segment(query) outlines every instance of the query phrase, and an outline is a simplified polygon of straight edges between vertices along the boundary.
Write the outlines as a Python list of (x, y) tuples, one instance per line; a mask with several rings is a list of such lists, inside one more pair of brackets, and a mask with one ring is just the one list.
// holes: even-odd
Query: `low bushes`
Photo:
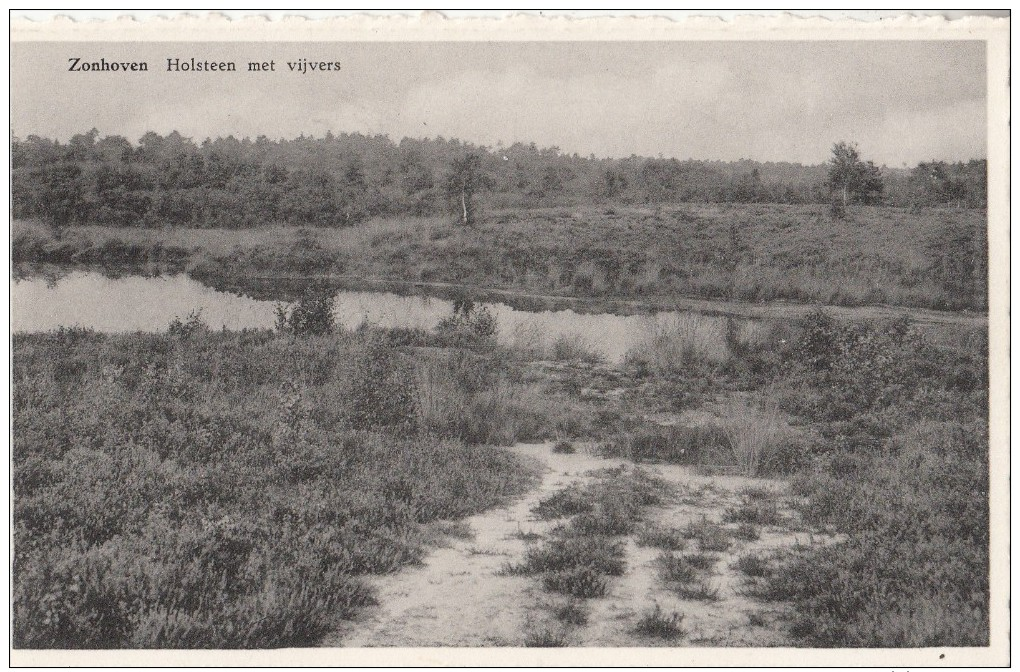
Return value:
[(846, 535), (838, 544), (802, 549), (777, 560), (748, 590), (755, 597), (793, 602), (796, 612), (791, 632), (814, 646), (857, 647), (981, 646), (988, 644), (989, 572), (989, 451), (987, 417), (987, 341), (967, 338), (967, 345), (935, 345), (903, 320), (870, 326), (839, 323), (821, 312), (806, 320), (797, 347), (801, 354), (786, 384), (799, 386), (805, 393), (786, 397), (787, 409), (820, 427), (822, 436), (810, 464), (791, 483), (805, 522)]
[(643, 508), (662, 502), (667, 492), (667, 484), (643, 471), (605, 470), (599, 479), (587, 485), (571, 485), (540, 501), (533, 512), (545, 519), (573, 516), (570, 521), (555, 528), (552, 536), (543, 545), (530, 547), (522, 563), (508, 568), (511, 572), (529, 575), (540, 575), (544, 589), (583, 599), (604, 596), (609, 588), (609, 577), (621, 575), (625, 569), (624, 544), (617, 538), (632, 531), (641, 518)]
[(422, 430), (475, 443), (511, 445), (520, 441), (539, 441), (561, 436), (575, 436), (584, 434), (593, 422), (592, 410), (565, 398), (550, 406), (547, 393), (536, 386), (516, 382), (508, 361), (500, 351), (480, 352), (457, 348), (416, 352), (413, 381), (402, 385), (413, 394), (418, 425)]
[(17, 648), (235, 648), (259, 648), (314, 645), (342, 619), (373, 599), (359, 575), (393, 571), (420, 559), (426, 539), (423, 523), (477, 513), (523, 490), (533, 477), (509, 453), (418, 431), (414, 398), (398, 392), (413, 368), (403, 353), (370, 333), (285, 337), (268, 332), (213, 332), (192, 326), (189, 318), (168, 334), (109, 336), (78, 330), (14, 336), (12, 377), (14, 510), (13, 641)]
[[(690, 297), (734, 299), (758, 303), (779, 300), (828, 305), (892, 304), (940, 309), (966, 307), (985, 310), (982, 272), (968, 272), (967, 251), (983, 256), (971, 243), (983, 241), (986, 215), (980, 210), (925, 210), (914, 213), (898, 208), (866, 208), (858, 211), (856, 221), (819, 224), (819, 205), (676, 205), (649, 216), (643, 207), (614, 204), (615, 213), (580, 205), (565, 214), (537, 208), (482, 217), (472, 227), (454, 227), (441, 218), (401, 217), (368, 220), (355, 226), (311, 228), (311, 241), (295, 226), (268, 226), (235, 231), (224, 228), (233, 213), (229, 207), (205, 208), (204, 213), (228, 218), (194, 222), (206, 229), (70, 226), (57, 239), (43, 229), (38, 241), (28, 241), (19, 231), (29, 223), (19, 219), (12, 223), (12, 261), (70, 262), (87, 251), (94, 262), (112, 265), (122, 257), (119, 250), (104, 251), (106, 238), (120, 238), (141, 251), (163, 244), (164, 254), (179, 249), (178, 266), (237, 277), (268, 272), (281, 275), (300, 273), (348, 273), (355, 277), (384, 277), (410, 281), (435, 281), (575, 296), (604, 295), (641, 300), (650, 297)], [(733, 223), (739, 223), (743, 260), (728, 254)]]
[(987, 445), (981, 431), (951, 423), (941, 423), (897, 435), (892, 441), (898, 452), (871, 459), (844, 482), (820, 472), (800, 485), (806, 497), (803, 507), (807, 519), (850, 533), (847, 540), (830, 547), (812, 549), (793, 557), (768, 580), (767, 593), (793, 600), (801, 614), (797, 627), (802, 636), (820, 646), (978, 646), (988, 642), (988, 543), (989, 539)]
[(699, 520), (690, 522), (684, 530), (684, 536), (689, 539), (697, 540), (701, 551), (718, 552), (727, 550), (731, 544), (730, 536), (726, 529), (717, 523), (709, 521), (706, 516)]
[(553, 615), (561, 622), (569, 624), (582, 626), (587, 624), (588, 620), (588, 611), (583, 602), (576, 600), (569, 600), (571, 601), (557, 605), (553, 609)]
[(659, 461), (676, 464), (696, 465), (714, 461), (728, 446), (726, 433), (716, 424), (698, 426), (688, 426), (684, 425), (666, 426), (647, 425), (632, 431), (626, 431), (598, 445), (598, 451), (608, 457), (625, 457), (638, 461)]
[(588, 568), (596, 573), (617, 576), (624, 572), (623, 544), (606, 536), (587, 537), (566, 535), (553, 538), (541, 546), (530, 547), (520, 568), (523, 573), (533, 574), (547, 572), (562, 572), (581, 567)]
[(660, 548), (664, 550), (677, 551), (683, 550), (686, 545), (686, 540), (680, 530), (652, 524), (647, 524), (638, 529), (636, 537), (636, 542), (641, 546)]
[(671, 641), (684, 637), (687, 633), (682, 626), (684, 615), (677, 612), (665, 613), (657, 603), (652, 611), (645, 612), (635, 625), (635, 632), (644, 636)]
[(707, 601), (715, 601), (718, 597), (718, 589), (708, 582), (708, 576), (717, 559), (715, 556), (703, 553), (683, 555), (679, 555), (669, 552), (664, 552), (656, 558), (660, 579), (670, 590), (683, 599)]
[(724, 521), (757, 525), (775, 525), (781, 523), (783, 518), (779, 511), (776, 494), (764, 489), (756, 490), (752, 489), (741, 492), (741, 503), (736, 507), (729, 507), (724, 514)]
[(648, 319), (644, 337), (627, 355), (628, 360), (633, 364), (639, 363), (657, 373), (667, 375), (683, 372), (693, 367), (699, 367), (706, 363), (721, 364), (730, 357), (726, 341), (726, 322), (724, 318), (708, 316), (690, 312)]
[(600, 364), (605, 361), (605, 357), (586, 341), (582, 336), (559, 336), (552, 343), (550, 347), (550, 355), (553, 360), (560, 361), (577, 361), (589, 364)]

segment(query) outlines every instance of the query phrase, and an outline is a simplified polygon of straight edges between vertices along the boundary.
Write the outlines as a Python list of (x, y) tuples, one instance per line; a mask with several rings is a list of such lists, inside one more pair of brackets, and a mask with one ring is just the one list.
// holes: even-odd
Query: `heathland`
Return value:
[[(922, 164), (914, 170), (879, 170), (842, 142), (869, 185), (858, 194), (839, 184), (839, 166), (587, 159), (521, 145), (493, 150), (443, 140), (401, 142), (355, 135), (288, 141), (219, 139), (198, 145), (178, 135), (147, 134), (138, 145), (92, 131), (64, 145), (35, 137), (14, 141), (12, 259), (16, 264), (98, 268), (109, 273), (184, 273), (218, 288), (282, 301), (275, 330), (212, 331), (198, 313), (176, 317), (159, 333), (106, 334), (75, 327), (12, 336), (13, 644), (24, 648), (245, 648), (398, 641), (392, 633), (446, 633), (440, 644), (581, 645), (981, 646), (989, 642), (989, 501), (987, 243), (983, 162)], [(651, 329), (620, 361), (606, 362), (582, 337), (499, 339), (499, 320), (476, 302), (492, 295), (523, 310), (563, 305), (593, 312), (682, 311)], [(339, 328), (334, 318), (335, 290), (348, 285), (456, 296), (455, 310), (433, 329)], [(491, 636), (462, 630), (458, 599), (492, 607), (479, 622), (496, 622), (507, 609), (543, 626)], [(427, 589), (453, 575), (429, 559), (455, 556), (459, 590)], [(407, 608), (387, 624), (387, 599)], [(710, 328), (688, 308), (715, 313)], [(427, 616), (458, 631), (413, 621)]]
[(465, 291), (507, 290), (513, 293), (595, 300), (596, 304), (618, 299), (662, 306), (683, 297), (760, 303), (778, 301), (840, 306), (887, 305), (945, 310), (985, 310), (987, 241), (984, 210), (945, 208), (910, 209), (862, 206), (854, 208), (847, 218), (833, 220), (826, 205), (705, 204), (649, 207), (581, 207), (489, 212), (467, 227), (446, 217), (374, 219), (357, 226), (338, 228), (268, 226), (244, 230), (76, 226), (57, 231), (33, 221), (15, 221), (12, 233), (13, 261), (98, 265), (121, 270), (154, 269), (182, 271), (217, 284), (236, 278), (327, 276), (357, 284), (371, 280), (458, 286)]
[[(625, 462), (538, 498), (530, 515), (556, 524), (516, 532), (529, 546), (498, 571), (560, 598), (547, 606), (557, 626), (503, 644), (546, 646), (624, 640), (632, 644), (684, 641), (706, 604), (754, 606), (727, 614), (765, 633), (758, 641), (823, 646), (978, 646), (988, 642), (988, 512), (987, 329), (950, 325), (934, 340), (905, 320), (846, 323), (822, 313), (749, 331), (735, 325), (711, 335), (677, 325), (653, 334), (619, 365), (606, 365), (579, 340), (560, 340), (547, 349), (498, 346), (491, 317), (467, 304), (433, 331), (334, 328), (331, 297), (312, 292), (282, 314), (276, 331), (210, 332), (197, 316), (173, 321), (164, 333), (108, 335), (77, 329), (13, 336), (14, 642), (17, 647), (274, 647), (318, 644), (377, 599), (371, 575), (396, 572), (425, 559), (434, 547), (474, 533), (457, 519), (514, 500), (534, 485), (539, 465), (499, 446), (545, 441), (561, 454), (583, 451)], [(597, 609), (643, 570), (652, 589), (666, 591), (674, 606), (607, 616)], [(757, 477), (759, 485), (728, 492), (725, 478), (693, 489), (656, 477), (656, 464)], [(790, 529), (807, 532), (816, 542), (789, 547)], [(660, 549), (660, 556), (641, 565), (638, 548)], [(702, 507), (706, 492), (727, 505)], [(732, 580), (722, 587), (714, 577), (725, 571)], [(698, 640), (724, 646), (731, 638)]]

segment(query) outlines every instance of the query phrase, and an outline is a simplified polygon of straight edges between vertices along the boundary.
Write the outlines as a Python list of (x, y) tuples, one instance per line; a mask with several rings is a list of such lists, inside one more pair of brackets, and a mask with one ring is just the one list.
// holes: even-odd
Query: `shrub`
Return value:
[(276, 305), (276, 328), (279, 332), (302, 336), (331, 334), (336, 330), (335, 317), (335, 291), (325, 286), (312, 286), (305, 291), (296, 303), (288, 309), (282, 305)]
[(593, 504), (589, 494), (583, 486), (576, 484), (572, 484), (559, 490), (539, 501), (537, 505), (532, 509), (532, 513), (541, 519), (546, 520), (570, 516), (592, 510)]
[(208, 326), (201, 318), (201, 309), (191, 311), (183, 321), (179, 317), (175, 317), (170, 323), (168, 327), (167, 332), (170, 337), (182, 340), (188, 340), (197, 334), (208, 330)]
[(719, 524), (708, 521), (706, 516), (700, 520), (690, 522), (684, 530), (684, 536), (689, 539), (698, 539), (700, 551), (721, 552), (727, 550), (731, 544), (728, 532)]
[(551, 539), (541, 546), (528, 548), (522, 567), (525, 573), (555, 572), (580, 567), (593, 571), (613, 576), (623, 575), (625, 566), (623, 544), (606, 537), (559, 536)]
[(573, 597), (585, 599), (605, 596), (608, 590), (608, 582), (602, 573), (596, 568), (584, 566), (579, 566), (567, 569), (550, 572), (543, 574), (542, 579), (543, 588), (548, 591), (562, 593)]
[(838, 478), (822, 473), (803, 480), (799, 488), (806, 493), (805, 518), (828, 524), (849, 536), (842, 543), (801, 550), (779, 561), (774, 571), (748, 589), (756, 598), (792, 601), (798, 613), (793, 634), (817, 646), (982, 646), (988, 643), (988, 490), (987, 441), (983, 422), (969, 432), (952, 422), (920, 425), (889, 440), (887, 453), (857, 463), (853, 479)]
[[(345, 371), (369, 354), (362, 342), (344, 337), (279, 338), (271, 332), (194, 331), (186, 346), (159, 333), (106, 336), (67, 332), (14, 336), (12, 480), (15, 488), (12, 605), (14, 645), (19, 648), (253, 648), (311, 646), (372, 598), (360, 575), (393, 571), (421, 559), (428, 536), (422, 526), (434, 520), (461, 518), (497, 504), (523, 491), (534, 476), (508, 452), (410, 433), (403, 426), (386, 424), (355, 430), (347, 424)], [(53, 380), (52, 370), (77, 383), (73, 391)]]
[(552, 448), (552, 452), (559, 454), (574, 454), (576, 450), (575, 446), (570, 441), (562, 440), (557, 440)]
[(356, 350), (348, 372), (347, 406), (346, 414), (352, 427), (359, 429), (371, 429), (391, 426), (414, 427), (419, 416), (415, 406), (412, 365), (400, 357), (395, 349), (381, 339), (370, 336), (364, 344)]
[(642, 508), (661, 503), (670, 488), (664, 481), (638, 469), (630, 473), (619, 470), (610, 470), (604, 477), (588, 485), (572, 484), (543, 499), (532, 509), (532, 513), (545, 520), (568, 516), (577, 516), (571, 523), (572, 529), (589, 533), (612, 535), (629, 533), (640, 517)]
[(738, 558), (735, 566), (737, 570), (750, 577), (757, 578), (765, 577), (769, 574), (770, 566), (768, 562), (761, 555), (755, 554), (745, 554)]
[(552, 436), (575, 433), (586, 426), (588, 409), (572, 403), (557, 404), (553, 409), (537, 388), (516, 383), (497, 354), (489, 353), (482, 354), (459, 349), (446, 353), (432, 353), (419, 357), (414, 369), (412, 389), (419, 428), (439, 435), (459, 438), (470, 443), (508, 445), (521, 441), (545, 440)]
[(570, 601), (554, 607), (553, 612), (556, 618), (561, 622), (580, 626), (586, 625), (588, 621), (588, 612), (584, 604), (575, 600)]
[(685, 548), (686, 542), (681, 531), (674, 528), (668, 528), (652, 524), (647, 524), (639, 528), (636, 537), (636, 541), (639, 546), (653, 547), (671, 551), (680, 551)]
[[(783, 518), (779, 512), (777, 502), (773, 499), (765, 499), (760, 496), (744, 494), (740, 506), (727, 508), (723, 518), (727, 522), (732, 522), (762, 525), (776, 525), (782, 522)], [(775, 497), (774, 493), (767, 493), (767, 497)]]
[(644, 427), (636, 431), (623, 433), (611, 441), (602, 443), (598, 448), (601, 454), (611, 457), (626, 457), (633, 460), (645, 460), (660, 461), (674, 464), (697, 465), (728, 447), (728, 438), (721, 428), (715, 425), (701, 425), (695, 426), (675, 425), (666, 427)]
[(691, 553), (683, 555), (683, 561), (695, 569), (705, 571), (712, 569), (716, 564), (718, 557), (712, 553), (703, 552)]
[(478, 307), (471, 299), (460, 299), (455, 301), (452, 315), (442, 319), (436, 327), (438, 333), (454, 334), (459, 333), (483, 339), (491, 339), (496, 335), (498, 325), (495, 317), (486, 306)]
[(696, 580), (701, 571), (684, 556), (671, 553), (662, 553), (656, 559), (660, 578), (666, 583), (670, 584), (675, 583), (687, 583)]
[(744, 522), (738, 525), (738, 527), (732, 533), (735, 538), (747, 541), (754, 541), (760, 539), (760, 534), (759, 530), (754, 524)]
[(665, 613), (657, 603), (653, 610), (645, 613), (638, 621), (634, 631), (641, 635), (671, 641), (684, 637), (687, 633), (681, 626), (684, 616), (677, 612)]
[(567, 645), (567, 640), (566, 633), (561, 630), (557, 630), (547, 627), (543, 629), (529, 634), (525, 637), (524, 646), (530, 648), (546, 648), (563, 647)]
[(578, 335), (570, 336), (560, 335), (553, 341), (550, 354), (553, 360), (560, 361), (577, 361), (590, 364), (602, 364), (605, 360), (604, 356)]
[(593, 472), (597, 480), (583, 486), (574, 484), (541, 501), (534, 510), (544, 517), (558, 517), (570, 512), (574, 516), (570, 522), (554, 529), (554, 536), (539, 547), (529, 547), (522, 565), (507, 568), (510, 572), (524, 574), (541, 574), (544, 589), (581, 598), (604, 596), (608, 588), (607, 576), (620, 576), (625, 570), (623, 541), (614, 540), (616, 536), (629, 533), (640, 517), (642, 508), (661, 502), (668, 487), (665, 482), (639, 469), (629, 473), (624, 467)]
[(666, 317), (649, 319), (643, 339), (627, 354), (627, 360), (634, 363), (643, 362), (654, 371), (661, 374), (678, 374), (694, 367), (700, 367), (706, 364), (719, 364), (725, 362), (729, 355), (726, 347), (725, 322), (723, 318), (690, 313), (684, 313)]
[(570, 521), (568, 528), (572, 534), (583, 535), (612, 536), (629, 534), (632, 530), (640, 515), (635, 506), (626, 501), (614, 501), (610, 499), (602, 499), (595, 502), (590, 511), (578, 514)]
[(699, 579), (686, 583), (675, 583), (670, 586), (670, 590), (683, 599), (705, 601), (715, 601), (719, 599), (719, 588), (712, 586), (704, 579)]

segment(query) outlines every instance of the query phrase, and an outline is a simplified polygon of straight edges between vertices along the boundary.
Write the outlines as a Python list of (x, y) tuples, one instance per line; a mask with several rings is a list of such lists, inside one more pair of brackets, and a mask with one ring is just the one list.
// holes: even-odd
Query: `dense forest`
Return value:
[[(403, 139), (398, 143), (383, 135), (342, 134), (281, 140), (222, 137), (197, 143), (175, 131), (165, 136), (149, 131), (135, 145), (120, 135), (101, 137), (95, 128), (63, 143), (32, 135), (12, 141), (12, 209), (14, 218), (37, 218), (57, 226), (85, 225), (247, 228), (269, 223), (297, 225), (348, 226), (376, 215), (433, 215), (462, 210), (466, 221), (469, 194), (472, 208), (492, 209), (542, 207), (587, 203), (656, 204), (687, 202), (772, 203), (829, 203), (833, 197), (830, 165), (740, 161), (731, 162), (639, 157), (617, 159), (586, 157), (524, 143), (494, 147), (477, 146), (454, 139)], [(880, 167), (868, 202), (905, 208), (944, 205), (967, 208), (986, 207), (986, 160), (952, 163), (932, 160), (912, 169)]]

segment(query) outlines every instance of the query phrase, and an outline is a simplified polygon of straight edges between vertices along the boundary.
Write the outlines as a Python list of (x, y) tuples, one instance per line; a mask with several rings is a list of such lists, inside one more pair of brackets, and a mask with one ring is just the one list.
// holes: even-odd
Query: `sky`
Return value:
[[(11, 126), (16, 138), (33, 134), (62, 140), (94, 127), (103, 135), (123, 135), (135, 142), (149, 129), (164, 134), (174, 130), (196, 140), (225, 135), (280, 138), (350, 132), (406, 137), (452, 137), (489, 146), (527, 141), (589, 156), (659, 156), (696, 159), (825, 162), (836, 140), (857, 141), (865, 159), (894, 167), (931, 159), (956, 161), (987, 156), (986, 49), (980, 41), (690, 42), (135, 43), (14, 43), (11, 48)], [(68, 72), (69, 58), (147, 61), (148, 73)], [(167, 58), (237, 62), (238, 72), (166, 72)], [(340, 63), (338, 72), (290, 73), (285, 63), (301, 58)], [(247, 73), (247, 62), (275, 60), (276, 72)]]

